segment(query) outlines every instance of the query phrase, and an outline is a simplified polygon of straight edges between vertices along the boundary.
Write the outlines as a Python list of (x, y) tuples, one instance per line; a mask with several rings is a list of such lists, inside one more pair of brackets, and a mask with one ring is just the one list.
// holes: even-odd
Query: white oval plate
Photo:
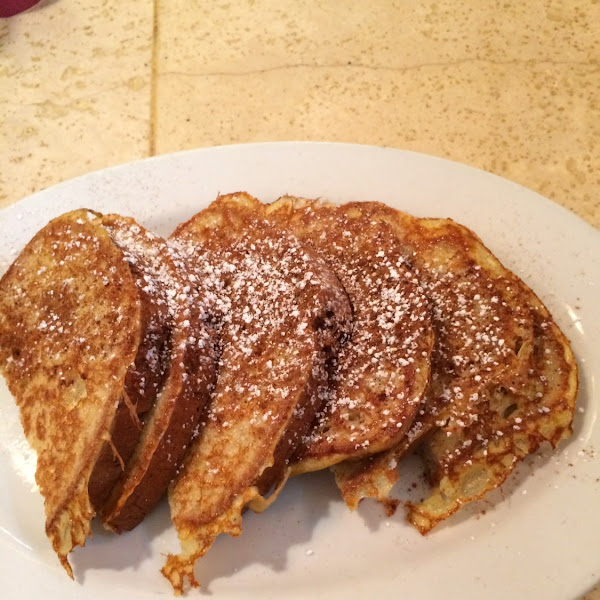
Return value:
[[(374, 597), (490, 599), (575, 599), (600, 580), (600, 462), (594, 455), (600, 439), (596, 379), (600, 374), (600, 233), (564, 209), (529, 190), (489, 174), (448, 161), (392, 149), (338, 144), (289, 142), (209, 148), (154, 158), (87, 175), (40, 192), (0, 212), (0, 273), (36, 231), (51, 218), (79, 206), (134, 216), (144, 225), (164, 235), (222, 193), (245, 190), (267, 202), (285, 193), (335, 201), (376, 200), (420, 216), (451, 217), (474, 229), (497, 256), (538, 292), (571, 340), (580, 366), (581, 389), (574, 437), (554, 454), (546, 449), (520, 466), (500, 492), (463, 510), (424, 538), (404, 521), (403, 511), (388, 519), (373, 501), (363, 502), (356, 514), (345, 509), (328, 472), (307, 475), (290, 482), (276, 503), (264, 515), (245, 514), (242, 538), (220, 537), (195, 569), (203, 585), (201, 595), (211, 594), (217, 600), (260, 598), (355, 598)], [(34, 599), (42, 593), (48, 600), (171, 597), (170, 584), (158, 573), (166, 553), (177, 551), (178, 545), (165, 502), (136, 530), (117, 538), (96, 529), (95, 539), (72, 554), (76, 582), (69, 581), (45, 538), (42, 500), (33, 489), (33, 466), (11, 396), (2, 383), (0, 389), (0, 578), (4, 598)], [(414, 465), (408, 465), (395, 492), (403, 497), (419, 477)]]

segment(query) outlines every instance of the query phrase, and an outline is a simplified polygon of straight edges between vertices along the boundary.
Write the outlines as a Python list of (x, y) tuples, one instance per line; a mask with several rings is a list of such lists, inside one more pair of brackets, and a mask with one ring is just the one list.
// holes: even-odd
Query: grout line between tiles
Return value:
[(153, 11), (151, 56), (150, 91), (149, 124), (149, 132), (148, 153), (150, 157), (156, 155), (156, 130), (157, 108), (157, 92), (158, 48), (158, 36), (159, 28), (158, 24), (159, 14), (159, 0), (153, 0)]

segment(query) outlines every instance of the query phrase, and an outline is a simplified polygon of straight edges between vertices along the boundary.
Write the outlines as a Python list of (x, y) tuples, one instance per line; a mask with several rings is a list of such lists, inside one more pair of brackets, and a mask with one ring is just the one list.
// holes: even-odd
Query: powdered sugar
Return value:
[(333, 367), (328, 401), (325, 408), (318, 416), (317, 424), (304, 440), (297, 459), (343, 453), (356, 456), (356, 450), (366, 451), (399, 438), (405, 425), (411, 421), (424, 389), (428, 370), (428, 359), (431, 348), (431, 327), (428, 304), (416, 278), (406, 265), (396, 238), (387, 225), (370, 221), (356, 206), (349, 210), (312, 202), (297, 208), (290, 219), (285, 198), (281, 210), (274, 210), (270, 216), (277, 224), (288, 227), (332, 266), (351, 300), (354, 320), (351, 337), (341, 348)]
[[(313, 378), (322, 382), (328, 349), (335, 344), (342, 328), (346, 327), (350, 312), (346, 296), (327, 267), (304, 249), (294, 238), (275, 229), (257, 215), (259, 209), (247, 211), (239, 204), (232, 210), (225, 200), (220, 200), (177, 232), (170, 242), (172, 254), (186, 264), (193, 277), (188, 277), (188, 284), (206, 289), (208, 315), (219, 330), (220, 352), (218, 380), (198, 441), (191, 449), (187, 467), (175, 489), (184, 510), (187, 494), (202, 490), (202, 502), (195, 508), (194, 519), (209, 518), (240, 479), (249, 484), (273, 461), (273, 453), (282, 436), (290, 439), (289, 453), (297, 442), (296, 421), (310, 417), (323, 397), (321, 393), (310, 394)], [(235, 221), (219, 228), (214, 227), (214, 220), (234, 215)], [(204, 484), (211, 469), (220, 468), (220, 479), (210, 479), (210, 488)], [(266, 479), (267, 488), (273, 481)]]

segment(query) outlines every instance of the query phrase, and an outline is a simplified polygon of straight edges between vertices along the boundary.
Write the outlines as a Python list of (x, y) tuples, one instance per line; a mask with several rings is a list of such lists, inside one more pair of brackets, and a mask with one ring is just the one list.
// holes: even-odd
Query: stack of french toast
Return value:
[(96, 514), (107, 529), (120, 533), (136, 527), (165, 494), (181, 543), (180, 552), (168, 556), (162, 571), (179, 595), (187, 581), (195, 587), (194, 566), (220, 533), (240, 534), (244, 509), (262, 512), (277, 496), (289, 477), (330, 467), (345, 502), (354, 509), (362, 498), (375, 497), (392, 515), (399, 502), (391, 497), (400, 461), (414, 451), (422, 456), (432, 488), (419, 503), (406, 503), (407, 519), (423, 534), (467, 504), (502, 484), (518, 462), (547, 442), (553, 447), (571, 434), (578, 385), (577, 366), (569, 344), (538, 297), (516, 275), (504, 268), (473, 232), (451, 220), (417, 218), (376, 202), (335, 204), (286, 196), (268, 205), (244, 193), (221, 196), (163, 240), (129, 218), (82, 209), (57, 217), (36, 234), (0, 280), (0, 368), (18, 405), (25, 436), (38, 455), (36, 480), (45, 501), (46, 532), (64, 568), (72, 576), (67, 554), (91, 535), (90, 522)]

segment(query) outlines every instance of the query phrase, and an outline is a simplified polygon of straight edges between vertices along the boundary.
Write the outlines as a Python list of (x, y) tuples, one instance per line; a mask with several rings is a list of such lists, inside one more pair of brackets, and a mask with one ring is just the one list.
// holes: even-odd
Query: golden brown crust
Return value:
[[(110, 440), (105, 443), (92, 473), (88, 486), (91, 501), (96, 511), (100, 511), (105, 504), (116, 482), (121, 476), (139, 441), (147, 413), (153, 407), (166, 376), (168, 357), (171, 353), (170, 326), (166, 301), (161, 297), (162, 293), (148, 281), (149, 260), (134, 249), (135, 241), (143, 238), (146, 232), (132, 219), (113, 215), (98, 215), (99, 219), (114, 243), (123, 253), (136, 285), (140, 301), (140, 320), (141, 336), (135, 360), (128, 370), (125, 380), (124, 395), (118, 408), (110, 435)], [(133, 227), (136, 233), (125, 240), (118, 233)]]
[(83, 545), (90, 532), (89, 522), (94, 512), (88, 496), (88, 482), (103, 445), (109, 438), (129, 365), (134, 360), (140, 340), (140, 306), (138, 294), (130, 271), (95, 214), (80, 209), (52, 221), (31, 240), (0, 281), (0, 366), (20, 410), (22, 422), (27, 439), (38, 455), (36, 480), (45, 499), (46, 531), (65, 569), (72, 575), (66, 556), (75, 545)]
[[(422, 503), (407, 503), (408, 520), (424, 534), (462, 507), (503, 483), (518, 462), (547, 442), (554, 447), (571, 434), (578, 386), (577, 365), (568, 341), (538, 298), (516, 276), (502, 266), (474, 233), (448, 219), (417, 219), (376, 203), (351, 203), (341, 207), (286, 196), (267, 208), (245, 193), (226, 195), (176, 230), (170, 246), (130, 219), (81, 210), (58, 217), (34, 237), (0, 281), (0, 367), (18, 404), (26, 436), (38, 455), (36, 479), (46, 502), (46, 532), (65, 569), (72, 576), (67, 554), (90, 534), (90, 520), (100, 506), (105, 524), (117, 532), (135, 527), (160, 498), (182, 463), (168, 498), (183, 552), (169, 556), (162, 572), (181, 594), (186, 576), (194, 587), (193, 563), (207, 551), (219, 533), (240, 534), (243, 508), (263, 509), (278, 493), (289, 475), (331, 465), (346, 502), (353, 508), (362, 497), (376, 496), (391, 515), (399, 502), (388, 497), (398, 477), (396, 464), (410, 449), (418, 448), (427, 465), (433, 491)], [(331, 263), (354, 303), (354, 329), (347, 294), (323, 258)], [(303, 244), (273, 223), (297, 232)]]
[(269, 219), (280, 227), (285, 227), (331, 265), (348, 294), (352, 304), (354, 321), (351, 339), (341, 348), (333, 367), (329, 396), (312, 429), (298, 449), (293, 461), (293, 473), (299, 473), (327, 467), (349, 458), (356, 459), (389, 448), (402, 438), (415, 417), (427, 384), (433, 336), (429, 306), (418, 280), (407, 266), (398, 239), (387, 223), (374, 221), (365, 210), (368, 204), (354, 203), (338, 206), (301, 198), (283, 197), (266, 209)]
[[(138, 256), (133, 261), (131, 253), (126, 245), (121, 245), (113, 233), (118, 222), (113, 215), (103, 216), (103, 224), (108, 230), (112, 240), (124, 253), (137, 286), (141, 305), (141, 340), (134, 364), (130, 367), (125, 382), (125, 387), (140, 422), (144, 421), (144, 416), (153, 406), (166, 378), (168, 359), (171, 352), (170, 319), (166, 302), (162, 297), (164, 293), (148, 282), (148, 266), (143, 256)], [(146, 232), (140, 228), (136, 238), (142, 238)], [(129, 222), (128, 218), (124, 223)]]
[(503, 483), (522, 459), (538, 450), (542, 442), (547, 442), (553, 447), (571, 435), (578, 385), (577, 366), (568, 341), (553, 321), (547, 310), (535, 295), (523, 285), (524, 292), (528, 295), (534, 321), (534, 348), (529, 372), (525, 384), (515, 391), (500, 387), (495, 389), (488, 402), (480, 408), (478, 421), (463, 431), (450, 432), (436, 431), (423, 444), (421, 448), (433, 488), (430, 496), (420, 503), (407, 503), (407, 519), (424, 534), (460, 509), (464, 504), (480, 498)]
[(332, 370), (331, 364), (335, 353), (325, 350), (317, 356), (311, 375), (307, 382), (288, 425), (275, 449), (273, 457), (273, 464), (265, 469), (260, 476), (254, 483), (261, 497), (266, 497), (269, 492), (280, 484), (291, 473), (294, 453), (302, 444), (302, 440), (310, 433), (318, 412), (322, 410), (327, 399), (330, 374)]
[(88, 494), (95, 513), (99, 512), (105, 503), (111, 491), (122, 472), (127, 461), (133, 452), (139, 440), (141, 428), (135, 409), (128, 397), (125, 390), (116, 411), (114, 420), (108, 438), (104, 443), (89, 479), (88, 486)]
[(150, 401), (150, 406), (139, 416), (143, 426), (139, 443), (125, 460), (125, 469), (102, 510), (103, 523), (117, 532), (134, 528), (162, 496), (176, 471), (196, 429), (215, 377), (215, 335), (202, 317), (202, 299), (186, 287), (181, 267), (176, 265), (164, 240), (144, 229), (132, 219), (110, 214), (102, 220), (113, 240), (123, 251), (148, 306), (146, 311), (149, 316), (145, 339), (140, 348), (134, 369), (138, 386), (138, 411)]
[(404, 442), (369, 461), (339, 465), (335, 470), (336, 480), (348, 505), (353, 509), (363, 497), (376, 497), (392, 513), (397, 503), (388, 496), (398, 478), (396, 463), (413, 447), (418, 445), (427, 462), (433, 487), (431, 495), (422, 502), (408, 506), (410, 521), (424, 533), (462, 506), (502, 484), (518, 460), (537, 449), (543, 440), (555, 444), (570, 433), (577, 389), (577, 368), (569, 345), (538, 298), (515, 276), (503, 267), (473, 232), (449, 220), (417, 219), (385, 207), (376, 209), (376, 214), (397, 224), (396, 232), (415, 248), (413, 261), (434, 304), (437, 337), (432, 370), (432, 381), (423, 409)]
[(477, 404), (485, 399), (486, 390), (501, 385), (509, 388), (520, 385), (527, 375), (533, 344), (533, 320), (518, 278), (500, 264), (473, 232), (450, 220), (436, 219), (417, 219), (384, 206), (372, 204), (372, 218), (382, 218), (391, 224), (405, 247), (411, 251), (410, 261), (432, 306), (436, 339), (432, 357), (432, 377), (424, 404), (425, 414), (419, 416), (409, 433), (410, 442), (414, 442), (433, 427), (440, 426), (446, 429), (462, 428), (477, 417)]
[[(283, 476), (282, 469), (277, 466), (268, 482), (259, 478), (274, 462), (276, 452), (283, 463), (294, 447), (295, 437), (290, 425), (298, 426), (303, 422), (296, 410), (301, 402), (319, 401), (310, 392), (314, 380), (319, 379), (329, 350), (335, 347), (340, 333), (348, 328), (350, 309), (347, 298), (331, 271), (302, 248), (295, 239), (265, 222), (262, 204), (246, 194), (235, 194), (220, 198), (190, 221), (177, 229), (171, 243), (195, 267), (194, 276), (209, 286), (215, 301), (209, 309), (220, 326), (221, 352), (217, 385), (198, 438), (192, 445), (178, 477), (170, 488), (169, 499), (172, 517), (182, 542), (182, 555), (170, 556), (163, 572), (179, 591), (185, 576), (191, 577), (194, 562), (207, 551), (217, 534), (225, 532), (240, 533), (242, 507), (260, 496), (257, 483), (265, 487)], [(285, 447), (280, 442), (288, 436)]]

